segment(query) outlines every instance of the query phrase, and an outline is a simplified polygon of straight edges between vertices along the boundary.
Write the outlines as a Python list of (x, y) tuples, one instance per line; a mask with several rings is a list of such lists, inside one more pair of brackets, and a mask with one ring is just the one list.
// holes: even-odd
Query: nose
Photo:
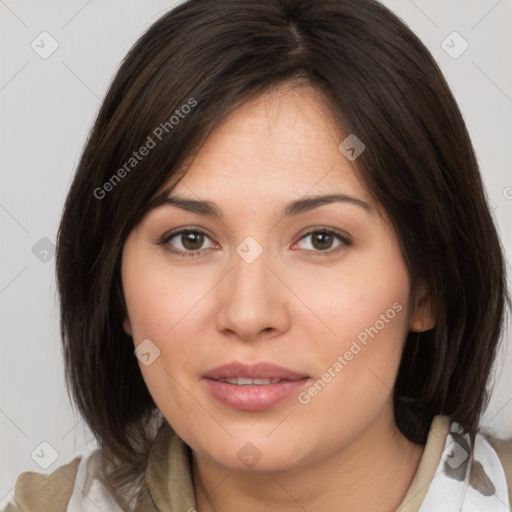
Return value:
[(259, 338), (265, 338), (272, 337), (284, 332), (289, 328), (290, 314), (288, 300), (292, 294), (286, 287), (279, 275), (278, 266), (270, 261), (265, 250), (253, 260), (241, 251), (233, 254), (230, 270), (217, 289), (218, 301), (217, 328), (222, 332), (246, 341), (253, 341)]

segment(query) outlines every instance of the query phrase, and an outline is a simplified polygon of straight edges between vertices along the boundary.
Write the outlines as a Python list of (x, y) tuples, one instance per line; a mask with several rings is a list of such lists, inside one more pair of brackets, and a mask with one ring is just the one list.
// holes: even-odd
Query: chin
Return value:
[(212, 446), (198, 446), (197, 455), (202, 459), (208, 460), (233, 471), (276, 472), (304, 464), (318, 455), (313, 446), (309, 452), (300, 436), (296, 439), (285, 436), (275, 436), (272, 440), (268, 435), (268, 429), (266, 433), (259, 436), (254, 434), (226, 439), (224, 443), (220, 441), (212, 440)]

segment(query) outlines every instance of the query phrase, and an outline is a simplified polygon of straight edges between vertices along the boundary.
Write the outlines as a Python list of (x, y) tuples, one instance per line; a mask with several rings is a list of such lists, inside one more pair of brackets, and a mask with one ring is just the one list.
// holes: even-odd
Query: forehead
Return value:
[(358, 194), (363, 200), (370, 200), (354, 166), (339, 150), (339, 145), (347, 135), (332, 116), (322, 94), (310, 87), (284, 87), (254, 98), (227, 116), (221, 124), (213, 131), (190, 164), (183, 179), (174, 187), (174, 192), (188, 196), (192, 193), (203, 196), (256, 198), (261, 195), (278, 198), (308, 194), (336, 192)]

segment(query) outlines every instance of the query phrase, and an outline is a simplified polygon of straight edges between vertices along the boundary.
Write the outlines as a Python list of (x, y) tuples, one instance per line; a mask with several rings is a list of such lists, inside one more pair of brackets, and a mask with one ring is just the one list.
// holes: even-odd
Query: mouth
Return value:
[(207, 389), (214, 398), (225, 406), (239, 410), (252, 411), (269, 409), (298, 393), (311, 378), (306, 374), (271, 363), (262, 362), (254, 364), (247, 364), (236, 362), (220, 366), (206, 372), (202, 377)]

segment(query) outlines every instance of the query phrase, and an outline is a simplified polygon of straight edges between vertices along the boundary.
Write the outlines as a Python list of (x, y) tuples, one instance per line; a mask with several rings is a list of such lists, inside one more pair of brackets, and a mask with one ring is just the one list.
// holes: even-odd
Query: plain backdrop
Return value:
[[(124, 56), (143, 31), (178, 2), (162, 0), (93, 0), (41, 1), (0, 0), (0, 39), (2, 47), (0, 70), (0, 99), (2, 122), (0, 126), (1, 188), (0, 193), (1, 259), (0, 286), (1, 315), (0, 394), (0, 502), (12, 489), (17, 475), (23, 471), (49, 472), (96, 445), (82, 420), (74, 414), (65, 389), (59, 330), (53, 247), (63, 203), (84, 142), (110, 81)], [(385, 0), (385, 4), (401, 17), (426, 44), (446, 76), (466, 121), (477, 153), (489, 198), (510, 263), (512, 251), (512, 174), (510, 170), (510, 151), (512, 140), (512, 68), (509, 63), (512, 52), (512, 0)], [(490, 404), (482, 422), (486, 430), (501, 438), (512, 437), (511, 335), (507, 333), (494, 374), (495, 385)], [(40, 466), (51, 462), (47, 469)]]

